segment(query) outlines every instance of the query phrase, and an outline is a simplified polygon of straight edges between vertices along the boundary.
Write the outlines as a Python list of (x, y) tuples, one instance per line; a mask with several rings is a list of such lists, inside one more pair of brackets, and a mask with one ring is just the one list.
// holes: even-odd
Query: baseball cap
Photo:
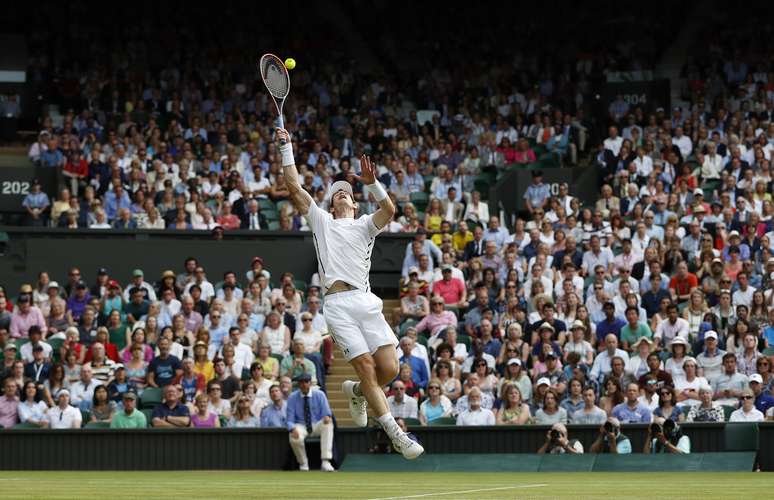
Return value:
[(537, 381), (536, 387), (538, 387), (542, 385), (546, 385), (551, 386), (550, 379), (543, 377)]
[(113, 279), (108, 281), (108, 287), (111, 288), (120, 288), (120, 283), (119, 285), (118, 281)]
[(47, 289), (51, 289), (53, 288), (58, 289), (59, 287), (59, 286), (58, 282), (54, 281), (51, 281), (48, 285)]
[(251, 263), (254, 264), (257, 262), (261, 263), (262, 265), (264, 262), (264, 261), (261, 256), (256, 256), (252, 259)]
[(693, 212), (696, 213), (706, 213), (706, 210), (704, 206), (702, 205), (698, 205), (697, 207), (693, 209)]
[(409, 276), (410, 275), (415, 273), (419, 275), (419, 271), (418, 267), (414, 266), (411, 266), (408, 271)]
[(113, 367), (114, 370), (125, 369), (125, 366), (121, 363), (115, 363)]
[(517, 358), (513, 358), (509, 360), (508, 359), (507, 365), (517, 365), (521, 366), (522, 364), (521, 360)]
[(144, 277), (144, 274), (142, 270), (140, 269), (134, 269), (132, 272), (132, 276), (135, 277)]
[(97, 275), (107, 275), (108, 273), (107, 269), (105, 268), (99, 268), (97, 271)]
[(757, 373), (755, 373), (749, 376), (749, 382), (751, 383), (755, 382), (759, 383), (763, 383), (763, 380), (761, 375)]
[(703, 190), (700, 188), (696, 188), (693, 193), (695, 195), (699, 195), (703, 196), (704, 194)]
[(15, 351), (18, 349), (15, 343), (11, 342), (9, 342), (5, 345), (4, 349), (5, 351), (9, 350), (13, 350)]
[(452, 270), (452, 266), (449, 264), (444, 264), (441, 269), (443, 270), (441, 271), (450, 271)]
[(717, 340), (718, 339), (718, 335), (714, 330), (710, 330), (706, 332), (705, 331), (704, 337), (705, 341), (708, 339), (713, 339)]
[(537, 177), (541, 177), (543, 176), (543, 172), (539, 169), (537, 169), (532, 171), (532, 176), (533, 178)]
[(170, 277), (175, 277), (175, 273), (171, 270), (165, 270), (162, 275), (162, 279), (164, 279)]
[(633, 347), (636, 347), (643, 342), (653, 346), (653, 342), (649, 339), (647, 337), (641, 336), (633, 345)]
[(723, 263), (721, 259), (716, 257), (712, 259), (712, 264), (718, 263), (721, 264)]
[(343, 180), (335, 182), (331, 187), (330, 192), (330, 199), (339, 191), (344, 191), (354, 198), (352, 187), (350, 183), (346, 181)]
[(122, 399), (129, 399), (136, 400), (138, 399), (137, 395), (135, 391), (130, 389), (122, 395)]
[(82, 289), (87, 288), (87, 284), (83, 281), (78, 281), (76, 284), (76, 288), (78, 288)]
[(556, 359), (558, 358), (558, 354), (557, 353), (553, 351), (548, 351), (550, 352), (545, 353), (544, 357), (547, 359), (548, 358), (552, 358)]
[(732, 230), (729, 234), (729, 238), (735, 236), (740, 236), (739, 232), (736, 230)]
[(672, 340), (671, 345), (682, 345), (687, 346), (688, 344), (686, 340), (682, 337), (678, 336)]

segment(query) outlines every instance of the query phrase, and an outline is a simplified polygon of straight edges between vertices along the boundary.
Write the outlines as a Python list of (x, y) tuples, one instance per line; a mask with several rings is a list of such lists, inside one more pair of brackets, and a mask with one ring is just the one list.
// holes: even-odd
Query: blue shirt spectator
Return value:
[(117, 186), (114, 190), (110, 190), (105, 193), (105, 205), (104, 207), (106, 216), (110, 221), (114, 220), (117, 216), (119, 209), (123, 208), (130, 209), (131, 205), (131, 201), (127, 193), (122, 188)]
[(321, 390), (311, 388), (308, 394), (304, 395), (301, 390), (295, 390), (289, 397), (287, 403), (287, 416), (286, 427), (290, 432), (296, 424), (306, 425), (304, 415), (304, 398), (309, 396), (309, 404), (311, 416), (311, 424), (313, 425), (327, 416), (332, 417), (333, 415), (326, 396)]
[(418, 388), (426, 388), (429, 379), (429, 375), (427, 371), (427, 367), (423, 359), (410, 355), (414, 345), (414, 341), (408, 337), (403, 337), (400, 342), (400, 347), (403, 352), (403, 356), (399, 360), (400, 364), (408, 364), (412, 369), (412, 381), (416, 384)]
[(261, 427), (268, 428), (287, 428), (287, 403), (283, 400), (269, 405), (262, 410), (260, 419)]

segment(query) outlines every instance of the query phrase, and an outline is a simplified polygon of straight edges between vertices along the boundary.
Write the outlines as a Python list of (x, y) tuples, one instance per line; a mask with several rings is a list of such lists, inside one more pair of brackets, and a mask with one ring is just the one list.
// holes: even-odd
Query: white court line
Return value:
[(523, 485), (500, 487), (457, 491), (432, 493), (404, 496), (387, 497), (368, 499), (371, 500), (395, 500), (419, 498), (447, 495), (457, 495), (470, 493), (505, 490), (527, 488), (535, 488), (548, 486), (548, 484), (530, 484), (526, 485)]

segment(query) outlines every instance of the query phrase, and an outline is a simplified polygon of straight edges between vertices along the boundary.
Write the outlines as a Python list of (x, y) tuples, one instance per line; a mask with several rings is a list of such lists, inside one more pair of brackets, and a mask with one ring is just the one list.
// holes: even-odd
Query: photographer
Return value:
[(605, 423), (600, 428), (600, 434), (596, 441), (592, 444), (590, 451), (594, 453), (630, 454), (632, 452), (631, 443), (628, 437), (620, 433), (620, 423), (616, 417), (609, 417)]
[(655, 417), (654, 421), (648, 428), (648, 435), (644, 447), (643, 453), (649, 454), (662, 453), (689, 454), (691, 446), (690, 438), (683, 434), (677, 423), (670, 419), (665, 419), (661, 417)]
[(569, 440), (567, 437), (568, 433), (566, 426), (561, 423), (555, 423), (547, 433), (546, 440), (544, 444), (538, 449), (537, 454), (543, 454), (547, 453), (554, 454), (561, 454), (565, 453), (580, 454), (584, 453), (583, 445), (576, 439)]

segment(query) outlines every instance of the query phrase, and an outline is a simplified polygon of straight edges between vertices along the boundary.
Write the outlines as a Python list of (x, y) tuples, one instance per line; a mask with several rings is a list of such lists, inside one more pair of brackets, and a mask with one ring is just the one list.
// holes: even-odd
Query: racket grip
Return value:
[[(279, 128), (285, 128), (284, 123), (284, 119), (282, 114), (281, 112), (278, 116), (278, 124)], [(281, 139), (280, 144), (284, 144), (288, 141), (282, 140)]]

